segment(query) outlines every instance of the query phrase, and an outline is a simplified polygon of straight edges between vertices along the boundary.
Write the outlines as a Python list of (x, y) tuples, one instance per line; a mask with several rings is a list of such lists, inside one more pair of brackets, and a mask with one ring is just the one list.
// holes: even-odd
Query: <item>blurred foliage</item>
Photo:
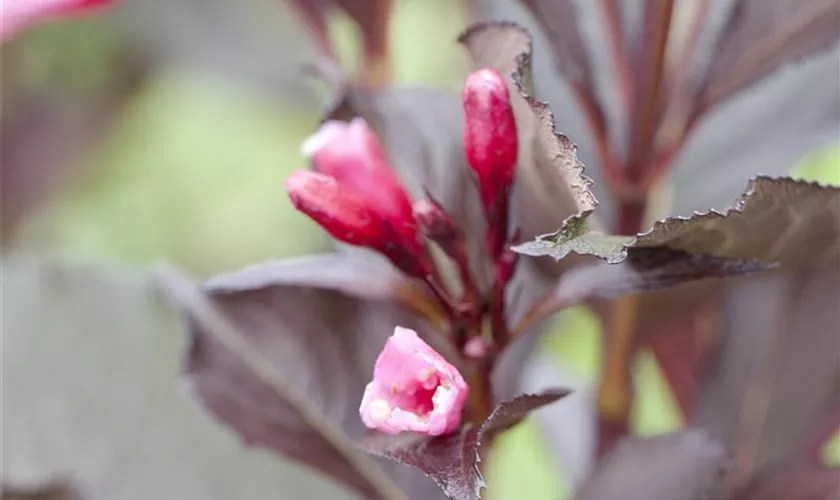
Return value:
[[(317, 126), (318, 110), (301, 111), (298, 106), (250, 93), (243, 87), (202, 74), (174, 70), (159, 74), (137, 95), (105, 146), (90, 159), (91, 167), (59, 199), (34, 216), (20, 237), (20, 245), (33, 250), (68, 255), (83, 260), (104, 260), (124, 265), (145, 266), (159, 259), (168, 259), (201, 276), (263, 260), (309, 252), (326, 246), (327, 240), (310, 222), (292, 210), (283, 189), (284, 176), (293, 169), (306, 167), (298, 145)], [(466, 56), (457, 50), (453, 40), (466, 23), (466, 11), (452, 8), (450, 0), (418, 1), (397, 1), (391, 35), (395, 83), (439, 86), (457, 90), (468, 69)], [(32, 82), (59, 80), (69, 85), (93, 85), (106, 71), (111, 35), (97, 20), (55, 25), (29, 33), (16, 44), (39, 55), (27, 69)], [(570, 488), (546, 450), (535, 424), (527, 422), (499, 438), (488, 480), (491, 498), (557, 499)], [(566, 312), (539, 345), (586, 380), (594, 380), (600, 360), (599, 327), (594, 317), (581, 308)], [(680, 425), (676, 407), (652, 357), (645, 354), (635, 369), (640, 397), (632, 419), (635, 430), (643, 435), (667, 431)], [(840, 184), (840, 147), (807, 156), (792, 173), (800, 177)], [(358, 35), (346, 17), (336, 14), (330, 28), (345, 67), (356, 67)], [(840, 438), (826, 449), (826, 460), (840, 464)]]
[(203, 276), (268, 258), (304, 253), (325, 244), (305, 218), (295, 213), (283, 192), (284, 174), (306, 165), (297, 150), (302, 139), (317, 123), (317, 115), (296, 115), (221, 83), (186, 75), (162, 75), (138, 96), (94, 165), (67, 196), (49, 209), (37, 227), (37, 244), (50, 251), (64, 253), (84, 259), (105, 259), (130, 265), (145, 265), (158, 259), (169, 259)]
[[(106, 145), (91, 160), (91, 167), (64, 196), (35, 217), (20, 239), (23, 247), (68, 255), (83, 260), (104, 260), (141, 267), (160, 259), (170, 260), (201, 276), (267, 259), (283, 257), (325, 248), (328, 240), (304, 217), (293, 211), (282, 186), (288, 172), (307, 165), (299, 153), (300, 142), (318, 126), (319, 109), (301, 110), (295, 103), (253, 94), (244, 86), (206, 74), (173, 70), (159, 75), (137, 96)], [(398, 2), (391, 34), (394, 51), (394, 79), (397, 84), (419, 84), (457, 89), (468, 69), (453, 41), (466, 22), (463, 14), (445, 1), (428, 2)], [(38, 80), (90, 77), (106, 70), (108, 36), (94, 20), (89, 22), (60, 24), (32, 32), (21, 43), (44, 59), (41, 70), (59, 74), (41, 75)], [(339, 12), (332, 17), (331, 31), (346, 68), (356, 67), (358, 34), (349, 20)], [(437, 15), (446, 8), (447, 16)]]

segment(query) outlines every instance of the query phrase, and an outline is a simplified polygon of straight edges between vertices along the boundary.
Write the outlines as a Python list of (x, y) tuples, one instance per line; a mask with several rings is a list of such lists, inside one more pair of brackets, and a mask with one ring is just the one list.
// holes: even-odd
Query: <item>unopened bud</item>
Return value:
[(404, 239), (416, 239), (416, 224), (412, 215), (411, 201), (402, 184), (390, 166), (378, 138), (362, 118), (354, 118), (351, 122), (329, 121), (323, 124), (316, 133), (307, 139), (301, 146), (302, 154), (311, 157), (315, 170), (334, 178), (344, 187), (366, 200), (367, 204), (383, 218), (387, 220)]
[(496, 206), (501, 196), (506, 200), (514, 179), (518, 147), (516, 124), (511, 104), (508, 87), (502, 75), (494, 69), (485, 68), (472, 73), (466, 80), (463, 93), (464, 123), (464, 147), (469, 166), (477, 176), (485, 211), (507, 210), (507, 206), (501, 207)]
[(412, 240), (402, 240), (389, 221), (385, 220), (368, 201), (330, 176), (321, 173), (309, 171), (296, 171), (286, 180), (286, 189), (293, 204), (297, 209), (310, 217), (336, 239), (352, 245), (370, 248), (388, 257), (395, 266), (412, 276), (423, 277), (430, 273), (431, 264), (420, 241), (416, 237)]
[(442, 207), (434, 201), (425, 199), (414, 202), (413, 209), (414, 216), (422, 231), (429, 239), (439, 243), (448, 241), (452, 241), (458, 238), (460, 234), (459, 230)]
[(310, 217), (336, 239), (353, 245), (379, 248), (390, 236), (386, 231), (386, 226), (381, 222), (365, 200), (338, 183), (336, 179), (320, 173), (308, 171), (298, 171), (291, 174), (286, 181), (286, 189), (293, 204), (297, 209)]
[(489, 354), (490, 348), (488, 341), (481, 337), (473, 337), (467, 341), (464, 347), (464, 354), (468, 357), (474, 359), (483, 359)]

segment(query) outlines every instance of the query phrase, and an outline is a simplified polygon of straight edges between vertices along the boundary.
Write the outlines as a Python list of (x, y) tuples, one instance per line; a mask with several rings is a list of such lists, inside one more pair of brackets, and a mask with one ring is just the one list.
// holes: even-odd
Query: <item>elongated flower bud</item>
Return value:
[(352, 245), (370, 248), (388, 257), (395, 266), (408, 274), (422, 279), (431, 273), (432, 265), (418, 237), (408, 241), (403, 241), (392, 225), (365, 199), (330, 176), (321, 173), (309, 171), (296, 171), (286, 180), (286, 188), (292, 202), (297, 209), (310, 217), (336, 239)]
[(351, 122), (329, 121), (322, 125), (318, 131), (304, 142), (301, 148), (304, 155), (311, 157), (315, 170), (335, 178), (341, 184), (366, 200), (370, 207), (391, 223), (399, 234), (408, 239), (416, 238), (416, 224), (412, 214), (411, 201), (402, 184), (388, 163), (378, 138), (363, 119), (355, 118)]
[(469, 388), (458, 370), (421, 339), (413, 330), (397, 327), (375, 363), (373, 379), (366, 387), (360, 407), (360, 416), (365, 426), (389, 434), (396, 434), (407, 431), (435, 436), (457, 431), (461, 421), (463, 408), (469, 394)]
[(469, 166), (477, 175), (485, 211), (490, 212), (501, 209), (506, 211), (507, 207), (495, 207), (501, 197), (506, 198), (513, 183), (518, 149), (516, 124), (510, 100), (509, 90), (503, 77), (496, 70), (485, 68), (472, 73), (466, 80), (463, 92), (464, 124), (464, 147)]
[(286, 188), (292, 202), (297, 209), (310, 217), (336, 239), (353, 245), (380, 248), (393, 236), (387, 232), (387, 228), (365, 200), (338, 183), (336, 179), (323, 174), (309, 171), (298, 171), (291, 174), (286, 181)]

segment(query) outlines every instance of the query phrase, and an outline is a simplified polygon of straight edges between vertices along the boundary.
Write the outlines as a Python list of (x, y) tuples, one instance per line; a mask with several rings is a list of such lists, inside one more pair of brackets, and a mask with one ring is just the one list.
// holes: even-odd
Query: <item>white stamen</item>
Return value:
[(382, 399), (377, 399), (372, 401), (368, 409), (370, 418), (372, 421), (380, 423), (384, 422), (390, 418), (392, 409), (389, 403)]

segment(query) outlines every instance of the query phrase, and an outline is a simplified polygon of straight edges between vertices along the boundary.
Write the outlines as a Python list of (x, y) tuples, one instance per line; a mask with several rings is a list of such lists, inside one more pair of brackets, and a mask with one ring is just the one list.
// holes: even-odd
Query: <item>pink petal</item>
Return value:
[(323, 124), (316, 133), (303, 142), (301, 149), (303, 154), (312, 158), (316, 170), (333, 177), (341, 183), (361, 196), (398, 230), (408, 238), (415, 238), (415, 231), (410, 199), (399, 179), (390, 166), (378, 138), (363, 119), (355, 118), (351, 122), (329, 121)]
[(397, 327), (393, 335), (388, 340), (375, 365), (373, 381), (367, 385), (360, 407), (360, 414), (365, 426), (390, 434), (408, 431), (434, 436), (452, 432), (460, 426), (463, 408), (469, 393), (468, 386), (457, 369), (409, 329)]

